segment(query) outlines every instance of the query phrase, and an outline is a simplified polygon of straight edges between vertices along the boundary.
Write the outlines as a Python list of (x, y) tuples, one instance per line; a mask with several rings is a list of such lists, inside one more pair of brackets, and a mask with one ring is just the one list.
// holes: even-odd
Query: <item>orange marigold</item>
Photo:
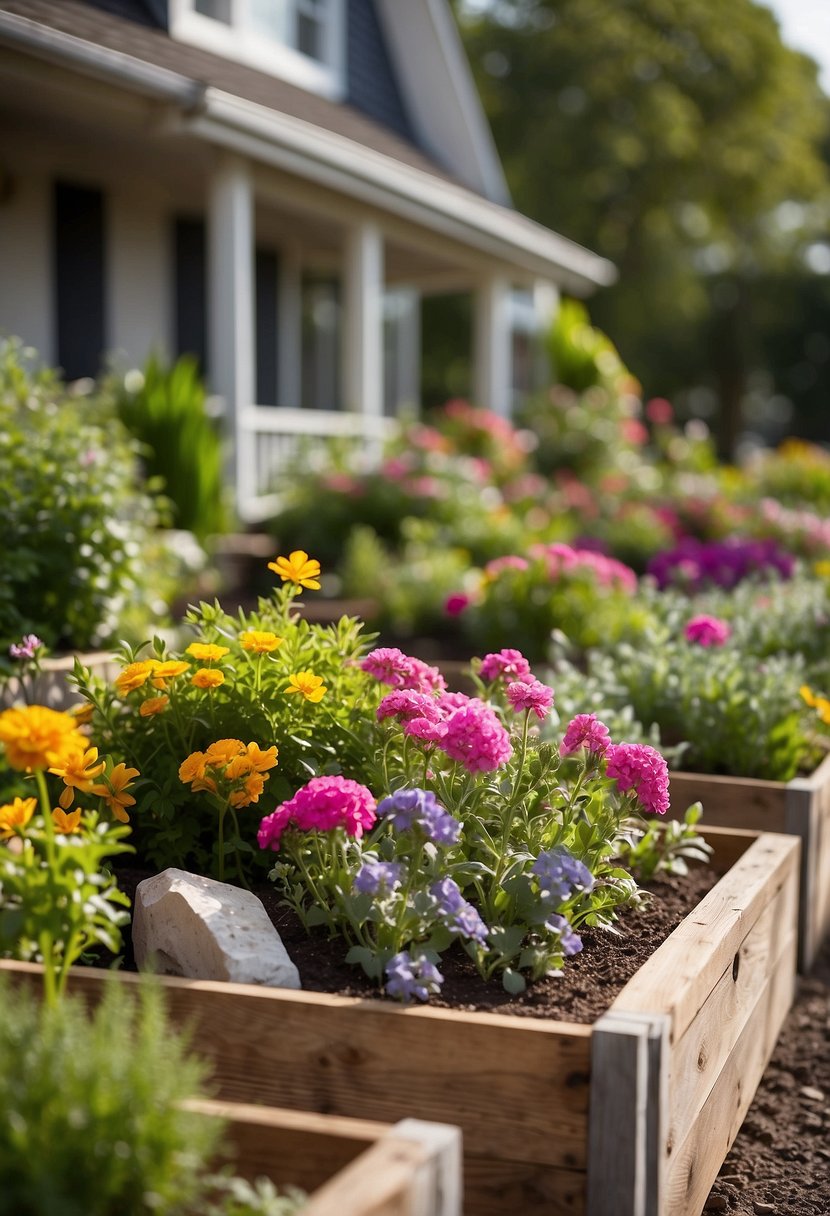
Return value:
[(126, 665), (115, 680), (115, 685), (119, 693), (124, 696), (142, 686), (150, 676), (156, 662), (152, 660), (140, 660)]
[(274, 562), (268, 563), (268, 569), (273, 571), (285, 582), (291, 582), (302, 587), (315, 590), (320, 589), (319, 577), (321, 572), (319, 560), (309, 558), (305, 551), (297, 550), (290, 553), (288, 558), (280, 556), (276, 558)]
[(202, 690), (211, 690), (223, 684), (225, 679), (224, 674), (220, 671), (208, 668), (200, 668), (195, 672), (191, 678), (191, 683), (196, 687)]
[(140, 705), (139, 712), (140, 716), (145, 717), (153, 716), (162, 713), (166, 708), (169, 703), (169, 697), (165, 695), (148, 698)]
[(244, 650), (258, 654), (270, 653), (279, 647), (284, 642), (282, 638), (270, 631), (247, 630), (240, 634), (239, 640)]
[(125, 792), (130, 786), (133, 779), (139, 775), (139, 771), (134, 768), (128, 768), (124, 763), (120, 763), (115, 766), (110, 774), (104, 778), (104, 783), (93, 786), (89, 792), (104, 799), (114, 817), (121, 822), (128, 823), (129, 817), (126, 812), (126, 807), (135, 804), (135, 798)]
[(16, 830), (25, 827), (31, 819), (36, 807), (37, 800), (33, 797), (22, 799), (16, 796), (12, 803), (0, 805), (0, 839), (7, 839), (15, 834)]
[(82, 813), (80, 809), (69, 812), (60, 808), (55, 808), (52, 812), (53, 822), (59, 831), (66, 834), (71, 834), (80, 830), (81, 817)]
[(35, 705), (5, 710), (0, 715), (0, 743), (4, 744), (9, 764), (15, 769), (27, 771), (48, 769), (51, 765), (59, 765), (70, 755), (86, 748), (87, 742), (78, 729), (76, 721), (71, 715)]
[(308, 671), (301, 671), (290, 676), (288, 685), (285, 690), (289, 694), (301, 694), (305, 700), (314, 703), (321, 701), (327, 690), (322, 678)]
[(230, 648), (211, 643), (193, 642), (186, 649), (186, 653), (191, 654), (197, 661), (210, 663), (219, 660), (229, 653)]
[(65, 787), (59, 799), (60, 805), (65, 811), (71, 806), (74, 798), (73, 789), (88, 793), (92, 790), (93, 783), (105, 769), (105, 761), (98, 761), (98, 748), (90, 747), (72, 753), (65, 758), (62, 764), (50, 767), (49, 771), (62, 779)]
[(167, 660), (163, 661), (153, 661), (152, 684), (155, 689), (165, 690), (168, 681), (174, 679), (188, 670), (190, 666), (188, 662), (177, 660)]

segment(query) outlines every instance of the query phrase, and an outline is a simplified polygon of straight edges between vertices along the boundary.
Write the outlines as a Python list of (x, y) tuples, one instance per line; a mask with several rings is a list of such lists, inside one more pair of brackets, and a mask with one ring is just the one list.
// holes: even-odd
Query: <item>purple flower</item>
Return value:
[(378, 806), (378, 815), (389, 819), (396, 831), (406, 831), (418, 826), (432, 843), (449, 846), (457, 843), (461, 832), (461, 824), (438, 803), (433, 792), (414, 788), (400, 790), (382, 800)]
[(444, 977), (423, 953), (413, 957), (407, 951), (402, 951), (392, 957), (386, 965), (385, 972), (387, 978), (385, 988), (388, 995), (396, 997), (406, 1003), (413, 997), (425, 1002), (430, 994), (439, 992)]
[(732, 632), (731, 627), (728, 622), (709, 615), (703, 614), (694, 617), (688, 621), (684, 628), (684, 635), (686, 640), (704, 647), (721, 646), (725, 644)]
[(611, 743), (608, 728), (592, 713), (576, 715), (571, 721), (566, 729), (560, 748), (560, 756), (567, 756), (584, 747), (586, 751), (595, 756), (603, 755)]
[(9, 653), (12, 658), (20, 660), (34, 659), (36, 653), (43, 645), (42, 640), (33, 634), (29, 634), (22, 637), (20, 644), (11, 644), (9, 648)]
[(650, 560), (647, 570), (655, 579), (660, 589), (678, 583), (691, 592), (713, 584), (730, 590), (744, 579), (755, 574), (776, 574), (783, 579), (791, 579), (795, 568), (794, 558), (778, 546), (773, 539), (762, 540), (735, 536), (724, 541), (702, 542), (690, 537), (682, 539), (674, 549), (657, 554)]
[(655, 749), (647, 745), (621, 743), (610, 746), (606, 752), (606, 771), (608, 776), (616, 781), (621, 792), (632, 790), (645, 810), (651, 813), (665, 814), (669, 807), (669, 776), (667, 763), (662, 755)]
[(519, 681), (511, 682), (507, 688), (507, 696), (515, 712), (534, 712), (539, 719), (544, 719), (552, 707), (554, 699), (554, 693), (552, 689), (533, 677), (529, 682)]
[(353, 882), (353, 890), (358, 893), (375, 896), (382, 892), (391, 891), (401, 885), (403, 869), (402, 864), (393, 862), (378, 862), (366, 861), (355, 876)]
[(565, 848), (561, 846), (548, 851), (540, 853), (530, 871), (539, 878), (541, 888), (559, 901), (567, 899), (574, 890), (589, 892), (593, 889), (594, 883), (593, 875), (585, 864), (575, 857)]
[(429, 889), (431, 894), (436, 901), (439, 914), (443, 917), (448, 928), (452, 931), (485, 944), (489, 931), (477, 910), (472, 904), (465, 900), (458, 886), (453, 879), (446, 877), (434, 882)]
[(582, 941), (565, 916), (557, 914), (552, 914), (545, 923), (545, 927), (559, 935), (563, 952), (566, 957), (571, 956), (581, 951), (583, 947)]

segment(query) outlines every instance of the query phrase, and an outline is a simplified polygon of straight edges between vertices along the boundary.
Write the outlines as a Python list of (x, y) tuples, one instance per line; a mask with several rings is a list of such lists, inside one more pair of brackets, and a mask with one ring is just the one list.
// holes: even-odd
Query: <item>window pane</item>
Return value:
[(203, 15), (226, 24), (231, 24), (231, 0), (194, 0), (194, 7), (195, 11)]
[(249, 28), (283, 43), (288, 42), (287, 31), (287, 23), (286, 0), (248, 0), (247, 9), (247, 24)]
[(302, 290), (302, 407), (312, 409), (337, 410), (340, 405), (340, 298), (339, 284), (336, 279), (309, 275), (303, 277)]
[(316, 19), (298, 13), (297, 38), (297, 48), (300, 52), (317, 60), (323, 60), (323, 47), (322, 28)]

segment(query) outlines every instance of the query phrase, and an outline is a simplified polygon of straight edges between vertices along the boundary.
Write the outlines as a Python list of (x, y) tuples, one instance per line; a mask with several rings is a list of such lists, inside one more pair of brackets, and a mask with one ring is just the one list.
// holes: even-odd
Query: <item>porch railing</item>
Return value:
[(240, 411), (237, 421), (237, 441), (241, 455), (235, 491), (237, 513), (244, 523), (260, 522), (279, 509), (282, 500), (281, 481), (287, 472), (295, 473), (299, 469), (310, 472), (324, 465), (327, 447), (332, 439), (352, 440), (359, 445), (358, 461), (361, 467), (371, 467), (379, 462), (385, 441), (394, 435), (398, 425), (395, 419), (344, 411), (329, 411), (252, 405)]

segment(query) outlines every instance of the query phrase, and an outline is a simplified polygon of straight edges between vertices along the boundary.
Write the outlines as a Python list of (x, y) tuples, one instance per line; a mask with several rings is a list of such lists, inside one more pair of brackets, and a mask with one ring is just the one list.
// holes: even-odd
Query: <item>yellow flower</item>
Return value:
[(808, 685), (802, 685), (799, 689), (800, 695), (807, 705), (814, 708), (817, 703), (817, 699)]
[(154, 666), (154, 660), (144, 660), (127, 664), (115, 680), (115, 685), (119, 693), (124, 696), (142, 686), (152, 673)]
[(247, 778), (242, 788), (231, 793), (229, 797), (229, 805), (235, 808), (244, 807), (257, 802), (264, 789), (264, 779), (260, 774), (252, 773)]
[(259, 654), (270, 653), (283, 643), (283, 639), (272, 632), (253, 630), (246, 630), (240, 636), (240, 642), (244, 650)]
[(229, 648), (215, 644), (195, 642), (186, 648), (186, 652), (192, 655), (197, 661), (210, 663), (219, 660), (229, 653)]
[(178, 773), (180, 781), (184, 783), (188, 783), (203, 776), (205, 771), (205, 754), (200, 751), (196, 751), (188, 756), (180, 765)]
[(225, 678), (223, 672), (207, 668), (200, 668), (195, 672), (191, 678), (191, 683), (196, 687), (203, 690), (209, 690), (217, 687), (224, 683)]
[(813, 567), (814, 573), (821, 578), (830, 578), (830, 560), (817, 560)]
[(257, 772), (264, 772), (277, 765), (278, 761), (278, 750), (275, 744), (263, 751), (258, 744), (254, 742), (249, 742), (246, 749), (247, 757), (253, 770)]
[(304, 550), (291, 551), (288, 558), (280, 556), (276, 558), (274, 562), (268, 563), (268, 569), (273, 571), (285, 582), (289, 581), (308, 589), (320, 589), (320, 584), (318, 580), (321, 570), (319, 561), (310, 558)]
[(320, 701), (326, 693), (327, 689), (323, 682), (322, 678), (308, 671), (301, 671), (290, 676), (288, 687), (284, 690), (289, 694), (299, 693), (308, 701), (315, 703)]
[(115, 818), (121, 822), (128, 823), (130, 818), (126, 813), (125, 807), (135, 804), (135, 798), (125, 792), (130, 786), (133, 778), (139, 776), (139, 771), (133, 768), (129, 768), (123, 763), (119, 763), (105, 779), (103, 784), (94, 785), (89, 792), (104, 799)]
[(175, 678), (189, 670), (189, 663), (175, 660), (153, 661), (152, 683), (153, 687), (160, 690), (165, 690), (167, 681)]
[(209, 746), (205, 755), (205, 764), (210, 767), (224, 766), (245, 750), (245, 746), (241, 739), (228, 738), (216, 741)]
[(73, 706), (67, 711), (73, 718), (77, 726), (83, 726), (89, 724), (92, 718), (93, 712), (93, 706), (91, 702), (87, 702)]
[(821, 721), (826, 725), (830, 725), (830, 700), (824, 697), (818, 697), (816, 703), (816, 710)]
[(169, 697), (163, 694), (162, 696), (149, 698), (142, 703), (139, 709), (140, 716), (147, 717), (163, 713), (169, 703)]
[(106, 767), (104, 761), (98, 762), (98, 748), (91, 747), (68, 755), (61, 765), (51, 767), (49, 771), (62, 779), (65, 787), (59, 799), (60, 805), (66, 811), (73, 803), (73, 788), (83, 792), (90, 792), (95, 779), (99, 777)]
[(81, 810), (79, 809), (69, 812), (59, 808), (55, 808), (52, 812), (53, 822), (60, 832), (67, 834), (71, 834), (80, 830)]
[(15, 834), (15, 829), (21, 829), (27, 825), (33, 815), (36, 805), (36, 801), (34, 797), (23, 799), (15, 797), (12, 803), (0, 806), (0, 839), (7, 839)]
[(58, 712), (42, 706), (29, 706), (5, 710), (0, 715), (0, 743), (5, 745), (8, 762), (15, 769), (29, 771), (61, 764), (68, 755), (85, 749), (86, 741), (79, 731), (75, 720), (70, 714)]

